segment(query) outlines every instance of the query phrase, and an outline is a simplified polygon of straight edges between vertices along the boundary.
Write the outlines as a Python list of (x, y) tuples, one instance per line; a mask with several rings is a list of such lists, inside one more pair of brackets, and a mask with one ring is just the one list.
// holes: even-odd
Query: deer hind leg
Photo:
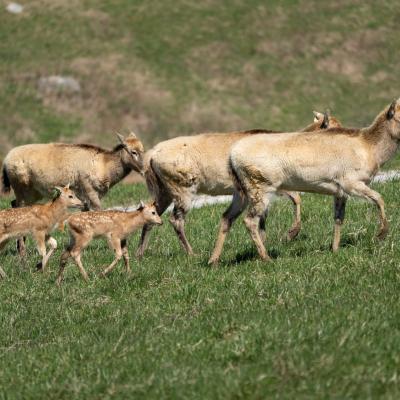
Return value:
[[(149, 236), (150, 238), (150, 232), (153, 226), (150, 224), (145, 224), (142, 229), (141, 237), (138, 248), (136, 252), (136, 255), (139, 259), (143, 257), (144, 253), (148, 246)], [(157, 213), (161, 216), (172, 202), (172, 199), (169, 193), (162, 193), (156, 200), (156, 207)]]
[(284, 192), (280, 193), (288, 197), (291, 201), (293, 205), (294, 211), (294, 221), (291, 227), (288, 232), (288, 240), (292, 240), (297, 237), (301, 229), (301, 198), (299, 193), (297, 192), (289, 192), (284, 191)]
[[(89, 243), (92, 239), (92, 235), (78, 235), (72, 231), (74, 236), (71, 239), (71, 243), (67, 249), (68, 253), (73, 259), (78, 268), (83, 279), (87, 282), (89, 281), (88, 275), (82, 264), (81, 259), (81, 252)], [(69, 257), (66, 253), (65, 258), (65, 262)]]
[(125, 269), (126, 272), (129, 276), (131, 273), (131, 269), (129, 263), (129, 254), (128, 250), (127, 241), (126, 239), (122, 239), (121, 241), (121, 245), (122, 253), (124, 261)]
[(247, 214), (244, 220), (245, 225), (249, 232), (251, 237), (255, 244), (259, 255), (262, 260), (270, 260), (261, 237), (259, 228), (260, 220), (265, 214), (266, 209), (267, 210), (269, 202), (267, 195), (268, 192), (272, 192), (275, 191), (271, 188), (267, 188), (267, 190), (262, 190), (262, 187), (258, 187), (254, 190), (248, 190), (249, 209)]
[(101, 274), (101, 276), (105, 276), (114, 269), (117, 264), (120, 260), (123, 254), (123, 252), (121, 246), (121, 242), (120, 238), (112, 236), (108, 238), (108, 240), (110, 247), (114, 250), (115, 254), (115, 258), (112, 262)]
[[(235, 221), (243, 211), (247, 205), (247, 198), (242, 198), (240, 194), (235, 190), (231, 203), (227, 210), (224, 213), (220, 223), (219, 230), (216, 242), (214, 248), (213, 252), (208, 262), (208, 264), (216, 265), (220, 258), (225, 240), (232, 226)], [(265, 229), (265, 223), (264, 226)]]
[(174, 229), (182, 246), (188, 255), (192, 255), (194, 254), (191, 246), (186, 236), (185, 229), (185, 217), (188, 211), (189, 207), (189, 199), (181, 198), (174, 200), (174, 206), (173, 211), (170, 218), (170, 222)]
[(332, 245), (332, 249), (334, 252), (338, 251), (339, 246), (340, 242), (341, 232), (341, 228), (344, 220), (345, 214), (345, 210), (347, 198), (343, 197), (335, 196), (334, 199), (334, 219), (335, 223), (334, 230), (334, 236)]
[(71, 243), (63, 252), (60, 258), (59, 271), (56, 282), (57, 285), (60, 286), (63, 280), (63, 278), (65, 267), (69, 258), (71, 257), (71, 253), (70, 250), (72, 249), (73, 245), (73, 243)]
[(365, 183), (361, 182), (357, 182), (345, 188), (350, 194), (367, 199), (373, 202), (376, 206), (378, 208), (380, 225), (377, 235), (377, 239), (383, 240), (387, 236), (389, 225), (386, 217), (384, 205), (384, 201), (381, 195), (377, 192), (368, 187)]

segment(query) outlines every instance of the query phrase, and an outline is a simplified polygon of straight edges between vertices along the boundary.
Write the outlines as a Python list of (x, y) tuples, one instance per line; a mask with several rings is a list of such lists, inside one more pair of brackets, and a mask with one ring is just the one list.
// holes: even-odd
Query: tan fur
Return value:
[(143, 162), (143, 144), (132, 134), (113, 150), (105, 150), (97, 146), (82, 144), (65, 144), (61, 143), (33, 144), (16, 147), (8, 153), (3, 163), (3, 181), (7, 181), (3, 188), (5, 192), (10, 186), (14, 190), (17, 206), (32, 204), (43, 198), (48, 198), (50, 192), (55, 185), (62, 186), (70, 183), (72, 189), (76, 191), (78, 197), (87, 204), (89, 208), (100, 209), (100, 198), (105, 195), (110, 188), (121, 180), (132, 170), (142, 172)]
[(78, 213), (71, 216), (67, 221), (70, 233), (70, 243), (67, 249), (63, 253), (60, 260), (60, 269), (57, 281), (58, 286), (62, 283), (64, 269), (69, 258), (72, 257), (77, 265), (84, 280), (88, 281), (88, 276), (81, 262), (80, 257), (81, 251), (90, 243), (92, 239), (101, 236), (106, 237), (110, 246), (115, 251), (115, 258), (111, 264), (102, 272), (103, 277), (114, 268), (122, 257), (124, 258), (126, 272), (130, 273), (128, 248), (126, 240), (129, 235), (146, 224), (153, 225), (161, 225), (162, 221), (157, 212), (154, 204), (141, 205), (138, 210), (131, 212), (115, 211), (111, 210), (107, 211), (93, 211)]
[[(237, 208), (236, 218), (243, 210), (248, 202), (249, 208), (245, 223), (262, 259), (269, 259), (258, 230), (257, 225), (269, 203), (269, 195), (282, 190), (291, 191), (301, 191), (333, 195), (335, 199), (335, 230), (333, 249), (337, 250), (340, 239), (340, 227), (344, 219), (345, 204), (348, 196), (359, 196), (373, 201), (379, 207), (381, 226), (377, 237), (382, 238), (386, 235), (388, 226), (384, 210), (384, 202), (380, 195), (367, 186), (378, 169), (396, 153), (400, 136), (400, 99), (379, 114), (371, 126), (367, 128), (357, 129), (336, 128), (326, 130), (323, 135), (318, 132), (266, 135), (261, 135), (245, 138), (234, 145), (230, 153), (230, 164), (240, 185), (236, 186), (237, 194), (234, 198), (235, 205), (230, 206)], [(217, 263), (223, 246), (218, 242), (209, 263)], [(388, 118), (388, 111), (393, 109), (393, 116)], [(240, 204), (238, 199), (243, 199)]]
[[(197, 193), (212, 195), (221, 195), (232, 194), (233, 190), (232, 180), (228, 168), (228, 157), (231, 147), (238, 141), (246, 137), (254, 137), (265, 132), (273, 136), (277, 133), (263, 130), (252, 130), (247, 131), (224, 133), (211, 133), (180, 137), (162, 142), (146, 153), (144, 162), (146, 182), (149, 190), (156, 199), (157, 211), (161, 215), (170, 204), (175, 204), (170, 220), (187, 254), (193, 254), (192, 248), (186, 237), (184, 229), (185, 216), (190, 207), (193, 195)], [(296, 229), (300, 229), (300, 214), (298, 210), (300, 201), (299, 195), (287, 194), (294, 204), (296, 209), (296, 220), (291, 230), (294, 237)], [(150, 227), (144, 226), (140, 243), (137, 253), (138, 258), (143, 256), (148, 240)], [(324, 119), (324, 114), (315, 113), (315, 121), (304, 129), (310, 130), (319, 129)], [(328, 121), (334, 126), (341, 124), (332, 117)]]
[[(24, 235), (31, 234), (36, 242), (38, 251), (42, 258), (41, 262), (37, 266), (44, 271), (47, 263), (51, 255), (57, 246), (56, 240), (50, 236), (50, 233), (59, 222), (67, 218), (68, 214), (68, 208), (75, 207), (82, 207), (83, 203), (76, 197), (73, 191), (67, 186), (63, 188), (58, 188), (60, 194), (54, 200), (45, 204), (9, 209), (0, 211), (0, 250), (12, 238)], [(47, 254), (46, 243), (51, 246), (51, 250)]]

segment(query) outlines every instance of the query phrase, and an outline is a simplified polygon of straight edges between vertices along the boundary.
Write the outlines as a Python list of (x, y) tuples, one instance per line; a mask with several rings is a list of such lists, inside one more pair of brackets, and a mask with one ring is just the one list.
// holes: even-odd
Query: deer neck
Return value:
[(141, 226), (145, 224), (146, 221), (145, 221), (143, 216), (141, 212), (136, 210), (136, 211), (129, 212), (129, 229), (130, 231), (134, 231), (136, 228)]
[(388, 128), (386, 121), (386, 113), (381, 113), (376, 119), (370, 127), (363, 130), (364, 137), (370, 144), (372, 148), (372, 153), (375, 159), (377, 166), (380, 167), (388, 161), (394, 156), (398, 149), (399, 145), (399, 140), (395, 137), (392, 134)]
[(123, 161), (122, 152), (126, 150), (120, 149), (116, 150), (109, 154), (107, 154), (106, 166), (106, 170), (108, 175), (108, 181), (110, 182), (110, 186), (112, 186), (120, 181), (130, 173), (132, 169), (129, 165), (126, 165)]
[(68, 211), (63, 202), (60, 198), (58, 198), (49, 204), (49, 218), (50, 222), (54, 224), (65, 219), (68, 215)]

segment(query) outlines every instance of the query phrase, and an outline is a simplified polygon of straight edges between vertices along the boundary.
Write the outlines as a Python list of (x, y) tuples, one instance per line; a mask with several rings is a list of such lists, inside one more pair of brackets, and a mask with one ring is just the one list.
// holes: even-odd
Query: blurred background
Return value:
[(142, 1), (136, 0), (22, 0), (15, 3), (0, 0), (0, 159), (14, 146), (26, 143), (51, 141), (86, 142), (107, 146), (115, 145), (115, 132), (127, 133), (133, 129), (148, 147), (161, 140), (179, 135), (211, 131), (225, 131), (256, 128), (295, 130), (311, 122), (313, 109), (323, 111), (327, 108), (347, 126), (366, 126), (384, 106), (400, 95), (399, 79), (400, 67), (400, 8), (398, 0), (383, 1), (365, 0), (342, 1), (206, 0), (200, 1), (184, 0)]

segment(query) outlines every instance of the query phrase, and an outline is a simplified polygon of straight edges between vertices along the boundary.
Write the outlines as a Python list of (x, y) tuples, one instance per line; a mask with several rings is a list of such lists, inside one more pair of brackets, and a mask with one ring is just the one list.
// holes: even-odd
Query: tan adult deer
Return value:
[[(100, 200), (112, 186), (119, 182), (132, 170), (142, 173), (144, 148), (142, 142), (132, 133), (124, 139), (123, 135), (118, 135), (119, 144), (112, 150), (107, 150), (93, 145), (83, 144), (66, 144), (62, 143), (32, 144), (17, 147), (11, 150), (4, 159), (2, 170), (2, 189), (5, 194), (12, 188), (16, 197), (13, 206), (17, 207), (33, 204), (44, 198), (48, 198), (49, 194), (54, 186), (63, 186), (69, 183), (78, 196), (86, 205), (86, 209), (101, 209)], [(23, 241), (19, 241), (20, 250), (23, 254), (24, 248)]]
[[(193, 253), (192, 247), (186, 237), (184, 228), (186, 215), (190, 207), (193, 196), (198, 193), (206, 194), (214, 196), (232, 194), (234, 189), (228, 168), (228, 158), (231, 147), (241, 139), (275, 132), (264, 130), (252, 130), (248, 131), (223, 133), (211, 133), (192, 136), (179, 137), (159, 143), (152, 149), (147, 152), (145, 158), (145, 172), (146, 182), (149, 190), (156, 200), (157, 211), (161, 215), (172, 202), (174, 206), (170, 221), (185, 251), (189, 254)], [(314, 112), (314, 122), (303, 130), (312, 131), (341, 125), (336, 119), (320, 113)], [(285, 192), (284, 194), (293, 202), (294, 208), (295, 220), (289, 231), (289, 237), (294, 238), (300, 230), (300, 197), (297, 193)], [(142, 231), (141, 239), (137, 253), (138, 257), (142, 257), (147, 246), (151, 226), (145, 225)], [(264, 220), (263, 217), (260, 221), (260, 227), (264, 229)]]
[(269, 202), (269, 196), (281, 190), (293, 190), (330, 195), (334, 196), (334, 215), (335, 225), (332, 249), (337, 252), (340, 241), (340, 233), (345, 213), (345, 207), (348, 196), (358, 196), (369, 200), (376, 204), (380, 213), (380, 229), (377, 237), (382, 240), (388, 232), (388, 225), (384, 209), (384, 202), (380, 194), (367, 186), (380, 167), (394, 155), (398, 148), (400, 139), (400, 100), (396, 100), (376, 117), (373, 123), (367, 128), (355, 129), (337, 128), (329, 129), (322, 134), (318, 132), (266, 135), (261, 135), (243, 139), (234, 145), (229, 156), (230, 169), (235, 181), (236, 197), (221, 221), (221, 226), (226, 226), (225, 231), (221, 229), (212, 255), (208, 263), (214, 264), (218, 262), (225, 238), (233, 222), (249, 203), (249, 207), (244, 222), (257, 248), (258, 253), (263, 260), (269, 260), (258, 226), (259, 221), (263, 216)]
[[(53, 228), (61, 221), (65, 220), (68, 215), (68, 209), (73, 208), (82, 207), (83, 203), (78, 199), (73, 191), (67, 186), (62, 188), (57, 186), (56, 189), (57, 194), (53, 200), (45, 204), (41, 204), (18, 208), (0, 210), (0, 249), (2, 249), (10, 239), (24, 235), (31, 234), (36, 242), (38, 251), (42, 258), (40, 262), (37, 264), (37, 268), (45, 271), (49, 258), (57, 247), (57, 242), (50, 234)], [(47, 253), (46, 244), (50, 245), (50, 249)]]
[(78, 213), (71, 216), (67, 221), (70, 233), (70, 244), (63, 253), (60, 260), (60, 268), (57, 280), (58, 285), (62, 283), (64, 269), (69, 258), (73, 258), (84, 280), (88, 281), (88, 276), (82, 264), (80, 257), (82, 251), (91, 241), (94, 238), (103, 236), (107, 238), (109, 245), (115, 252), (115, 258), (109, 266), (103, 271), (102, 275), (104, 276), (113, 270), (123, 256), (126, 272), (130, 273), (128, 248), (127, 243), (127, 237), (145, 224), (156, 225), (161, 225), (162, 221), (156, 210), (154, 203), (145, 205), (141, 202), (139, 207), (136, 211), (128, 212), (111, 210), (103, 211), (93, 211)]

